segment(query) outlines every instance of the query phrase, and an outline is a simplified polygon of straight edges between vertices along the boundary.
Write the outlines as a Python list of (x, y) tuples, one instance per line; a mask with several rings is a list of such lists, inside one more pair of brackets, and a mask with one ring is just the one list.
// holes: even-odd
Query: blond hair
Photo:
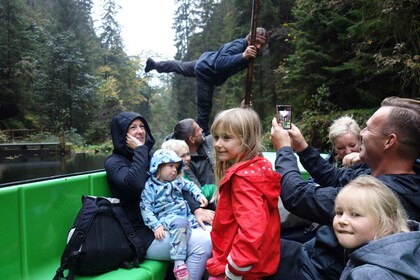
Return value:
[(162, 149), (166, 149), (174, 151), (178, 156), (181, 156), (185, 151), (189, 151), (189, 148), (187, 144), (184, 140), (170, 139), (162, 143), (161, 147)]
[(336, 142), (335, 144), (337, 138), (347, 134), (349, 133), (353, 133), (358, 141), (360, 141), (360, 128), (356, 121), (351, 117), (349, 116), (343, 116), (333, 121), (332, 125), (329, 128), (329, 134), (328, 136), (333, 148), (337, 147), (336, 146)]
[[(218, 113), (215, 118), (211, 128), (211, 133), (214, 138), (216, 131), (222, 131), (226, 134), (232, 136), (240, 140), (239, 154), (236, 162), (224, 161), (220, 161), (216, 152), (215, 154), (215, 171), (216, 183), (218, 186), (225, 175), (227, 169), (237, 162), (249, 160), (257, 156), (262, 155), (263, 148), (261, 134), (261, 127), (260, 120), (257, 113), (252, 108), (233, 108)], [(217, 200), (218, 196), (218, 191), (216, 191), (213, 197), (213, 201)]]
[(377, 239), (391, 234), (409, 231), (407, 223), (407, 215), (397, 196), (385, 185), (378, 179), (369, 175), (362, 175), (351, 181), (337, 194), (336, 201), (339, 197), (343, 198), (356, 209), (363, 209), (363, 212), (372, 216), (378, 223), (379, 227), (374, 239)]

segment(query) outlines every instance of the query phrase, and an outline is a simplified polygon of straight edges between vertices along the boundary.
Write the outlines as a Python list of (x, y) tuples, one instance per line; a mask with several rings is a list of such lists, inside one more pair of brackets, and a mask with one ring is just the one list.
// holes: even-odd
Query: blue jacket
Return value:
[[(335, 168), (321, 157), (318, 151), (310, 147), (299, 153), (300, 160), (305, 169), (309, 172), (320, 185), (302, 179), (297, 163), (297, 159), (291, 147), (282, 147), (277, 153), (275, 168), (278, 173), (282, 175), (281, 185), (282, 189), (281, 198), (285, 208), (293, 214), (308, 220), (323, 224), (318, 230), (315, 237), (302, 245), (298, 262), (289, 264), (298, 268), (307, 279), (338, 279), (345, 265), (344, 258), (344, 250), (339, 244), (331, 227), (333, 216), (335, 199), (339, 191), (352, 179), (362, 174), (370, 174), (370, 169), (363, 165), (352, 168)], [(410, 218), (414, 220), (420, 221), (420, 174), (405, 174), (401, 175), (382, 175), (377, 178), (393, 190), (400, 199)]]
[[(180, 216), (186, 218), (189, 222), (192, 228), (199, 226), (187, 203), (184, 199), (182, 191), (189, 191), (197, 202), (203, 195), (200, 190), (192, 181), (185, 181), (179, 177), (172, 181), (160, 182), (155, 176), (158, 169), (161, 164), (172, 162), (182, 162), (182, 159), (177, 156), (173, 151), (161, 149), (154, 153), (150, 166), (149, 172), (153, 175), (149, 178), (141, 195), (141, 200), (140, 204), (141, 214), (145, 223), (150, 229), (154, 230), (162, 225), (168, 230), (171, 228), (169, 226), (174, 219)], [(180, 165), (179, 173), (182, 169), (182, 165)]]
[(245, 38), (241, 38), (225, 44), (220, 47), (218, 51), (205, 52), (198, 58), (195, 68), (195, 73), (196, 77), (211, 83), (216, 86), (222, 85), (229, 77), (239, 72), (247, 67), (247, 61), (244, 60), (243, 53), (246, 50), (247, 42)]
[(411, 232), (392, 234), (370, 242), (355, 250), (349, 254), (349, 260), (346, 267), (341, 275), (340, 280), (372, 279), (372, 280), (411, 279), (420, 279), (420, 224), (411, 220), (410, 225)]
[[(301, 162), (305, 169), (313, 176), (317, 183), (323, 186), (331, 186), (342, 187), (348, 183), (348, 182), (362, 174), (371, 174), (371, 169), (367, 167), (364, 163), (356, 165), (351, 168), (335, 168), (321, 157), (318, 151), (311, 147), (309, 147), (298, 154)], [(386, 174), (378, 176), (377, 178), (390, 188), (397, 196), (400, 200), (410, 219), (417, 221), (420, 221), (420, 175), (417, 168), (413, 168), (417, 171), (417, 174)]]
[[(305, 219), (322, 224), (331, 224), (333, 216), (335, 198), (340, 190), (345, 185), (351, 180), (362, 174), (370, 174), (371, 170), (364, 165), (350, 168), (335, 168), (320, 156), (319, 152), (313, 148), (309, 147), (298, 154), (301, 162), (304, 167), (316, 181), (318, 184), (303, 180), (300, 174), (296, 158), (291, 147), (284, 147), (277, 152), (276, 163), (275, 167), (277, 172), (282, 175), (282, 179), (281, 184), (282, 188), (281, 199), (286, 209), (293, 214)], [(420, 221), (420, 174), (406, 174), (396, 175), (382, 175), (377, 177), (398, 196), (410, 219)]]

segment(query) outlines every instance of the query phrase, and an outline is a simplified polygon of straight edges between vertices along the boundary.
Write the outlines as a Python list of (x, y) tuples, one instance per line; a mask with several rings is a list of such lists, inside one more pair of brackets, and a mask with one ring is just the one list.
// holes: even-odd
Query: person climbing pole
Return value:
[(146, 73), (155, 70), (160, 73), (173, 73), (181, 74), (186, 77), (196, 77), (197, 81), (196, 104), (197, 122), (207, 136), (209, 133), (209, 121), (213, 103), (213, 97), (214, 87), (222, 85), (231, 76), (247, 68), (248, 63), (254, 60), (261, 51), (269, 42), (269, 36), (266, 30), (262, 27), (256, 27), (255, 43), (251, 46), (251, 32), (244, 38), (240, 38), (222, 45), (218, 51), (211, 51), (203, 53), (197, 60), (191, 61), (180, 61), (176, 60), (160, 61), (155, 61), (151, 58), (147, 58), (145, 70)]

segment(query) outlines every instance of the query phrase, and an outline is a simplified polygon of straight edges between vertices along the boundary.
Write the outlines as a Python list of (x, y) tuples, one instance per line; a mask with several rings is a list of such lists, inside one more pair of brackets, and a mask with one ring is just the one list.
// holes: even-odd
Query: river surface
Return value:
[(36, 157), (9, 159), (0, 158), (0, 188), (3, 184), (7, 184), (14, 182), (60, 175), (94, 170), (103, 169), (105, 158), (109, 155), (100, 153), (96, 154), (82, 154), (76, 153), (64, 157), (60, 156)]

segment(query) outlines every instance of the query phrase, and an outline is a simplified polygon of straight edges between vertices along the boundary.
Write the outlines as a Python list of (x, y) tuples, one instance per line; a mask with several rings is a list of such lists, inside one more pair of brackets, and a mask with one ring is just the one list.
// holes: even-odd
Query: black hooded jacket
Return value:
[[(113, 153), (105, 161), (105, 169), (107, 173), (107, 179), (111, 189), (112, 196), (120, 199), (122, 205), (129, 219), (143, 243), (144, 248), (147, 249), (154, 239), (154, 234), (144, 223), (141, 217), (139, 206), (141, 193), (143, 191), (145, 183), (149, 177), (148, 171), (151, 158), (153, 154), (153, 148), (155, 141), (152, 135), (147, 121), (139, 114), (132, 112), (122, 112), (115, 116), (111, 123), (111, 131), (114, 148)], [(139, 119), (143, 122), (146, 132), (146, 141), (144, 145), (136, 147), (133, 151), (127, 147), (126, 140), (126, 136), (129, 126), (134, 119)]]

